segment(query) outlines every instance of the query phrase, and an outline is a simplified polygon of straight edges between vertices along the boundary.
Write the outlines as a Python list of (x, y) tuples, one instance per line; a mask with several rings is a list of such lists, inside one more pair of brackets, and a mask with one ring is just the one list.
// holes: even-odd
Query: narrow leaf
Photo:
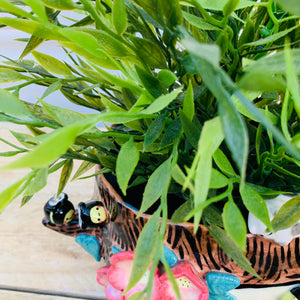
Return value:
[(14, 70), (6, 68), (0, 67), (0, 83), (7, 83), (19, 81), (27, 78), (27, 77), (20, 73)]
[(66, 161), (61, 172), (59, 183), (59, 186), (57, 191), (57, 195), (61, 195), (60, 194), (64, 189), (71, 175), (73, 168), (73, 159), (72, 161), (71, 159)]
[(243, 186), (240, 186), (240, 192), (243, 202), (247, 209), (251, 213), (265, 224), (269, 230), (274, 231), (271, 224), (267, 207), (265, 202), (263, 198), (248, 184), (244, 184)]
[(123, 144), (118, 155), (116, 165), (116, 171), (117, 181), (121, 190), (122, 191), (125, 196), (128, 185), (130, 179), (139, 160), (139, 152), (135, 145), (133, 137), (132, 137), (124, 144)]
[(112, 18), (114, 26), (118, 34), (121, 35), (125, 30), (127, 26), (127, 18), (126, 9), (125, 0), (115, 0), (113, 3)]
[(160, 114), (150, 125), (146, 132), (144, 140), (144, 144), (143, 149), (145, 151), (147, 151), (147, 147), (151, 145), (152, 143), (156, 141), (162, 132), (164, 128), (166, 114)]
[(148, 107), (144, 110), (141, 112), (147, 114), (152, 114), (158, 112), (162, 110), (166, 107), (177, 97), (180, 92), (182, 88), (178, 88), (170, 93), (159, 97)]
[(32, 195), (36, 193), (46, 186), (47, 182), (48, 172), (48, 168), (42, 168), (38, 170), (37, 171), (34, 177), (31, 181), (30, 183), (23, 194), (23, 196), (28, 196)]
[(272, 225), (274, 229), (275, 233), (277, 231), (286, 229), (291, 227), (299, 221), (300, 217), (300, 196), (296, 196), (291, 199), (284, 204), (279, 210), (274, 217), (272, 221)]
[(236, 204), (235, 204), (233, 200), (228, 200), (224, 207), (223, 214), (223, 223), (226, 231), (233, 240), (242, 251), (245, 252), (245, 251), (247, 228), (244, 218)]
[(213, 224), (210, 224), (211, 226), (209, 230), (218, 243), (226, 253), (229, 257), (230, 257), (241, 267), (250, 274), (251, 274), (259, 278), (258, 274), (255, 271), (248, 260), (244, 255), (242, 251), (227, 234), (223, 229)]
[(49, 55), (35, 51), (30, 52), (33, 54), (33, 55), (37, 60), (48, 72), (65, 76), (69, 76), (73, 74), (72, 73), (70, 70), (64, 63), (57, 59)]
[(125, 291), (126, 292), (128, 291), (136, 285), (148, 269), (154, 258), (159, 240), (159, 231), (160, 221), (159, 223), (160, 215), (160, 210), (157, 210), (150, 218), (147, 222), (140, 234), (138, 240), (135, 250), (135, 253), (130, 277), (129, 282)]
[(138, 215), (140, 215), (153, 205), (161, 196), (163, 192), (169, 184), (171, 176), (171, 164), (170, 159), (169, 159), (164, 162), (153, 172), (149, 178), (143, 194), (143, 198), (141, 207)]

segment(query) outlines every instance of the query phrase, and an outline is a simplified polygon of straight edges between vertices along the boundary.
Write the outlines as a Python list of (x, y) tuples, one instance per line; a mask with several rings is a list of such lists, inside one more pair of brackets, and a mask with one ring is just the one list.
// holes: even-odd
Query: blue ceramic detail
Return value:
[(206, 275), (206, 279), (209, 292), (209, 300), (234, 300), (237, 298), (236, 297), (228, 293), (229, 291), (234, 289), (240, 285), (240, 281), (237, 277), (227, 273), (215, 272), (211, 272)]
[(131, 209), (137, 212), (139, 211), (137, 208), (126, 202), (125, 201), (126, 206)]
[(112, 247), (112, 253), (115, 254), (120, 252), (122, 251), (117, 248), (118, 247), (112, 246)]
[(84, 248), (83, 249), (87, 251), (88, 253), (94, 257), (96, 261), (100, 261), (100, 245), (96, 237), (94, 236), (89, 235), (85, 234), (79, 234), (75, 239), (76, 243), (77, 243)]
[(163, 246), (163, 253), (166, 260), (169, 266), (171, 267), (176, 264), (178, 263), (178, 259), (175, 253), (164, 245)]

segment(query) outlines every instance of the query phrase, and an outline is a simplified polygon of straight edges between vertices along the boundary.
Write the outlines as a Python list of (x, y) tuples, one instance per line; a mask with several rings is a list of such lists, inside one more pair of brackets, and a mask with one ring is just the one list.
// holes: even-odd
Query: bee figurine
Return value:
[(61, 193), (58, 197), (55, 195), (51, 198), (49, 200), (45, 205), (44, 208), (44, 212), (47, 219), (49, 219), (52, 224), (62, 225), (65, 224), (69, 223), (72, 219), (74, 214), (74, 207), (72, 203), (68, 200), (68, 198), (67, 194), (63, 193)]
[(79, 225), (82, 229), (86, 229), (88, 227), (92, 228), (98, 226), (106, 221), (106, 214), (102, 202), (93, 200), (85, 203), (83, 202), (79, 203), (78, 207), (78, 211)]

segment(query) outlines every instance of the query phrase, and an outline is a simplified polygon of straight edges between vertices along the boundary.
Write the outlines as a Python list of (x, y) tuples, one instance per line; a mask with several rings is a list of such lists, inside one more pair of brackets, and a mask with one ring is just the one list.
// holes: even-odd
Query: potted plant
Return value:
[[(23, 53), (17, 62), (4, 56), (0, 69), (0, 81), (13, 83), (0, 90), (0, 120), (27, 126), (32, 135), (13, 133), (21, 145), (11, 145), (14, 149), (1, 155), (17, 156), (15, 160), (3, 168), (32, 168), (28, 174), (1, 193), (0, 210), (22, 193), (22, 205), (46, 185), (48, 173), (61, 172), (58, 190), (45, 207), (46, 215), (45, 226), (74, 236), (98, 261), (103, 255), (110, 265), (98, 270), (98, 282), (106, 286), (107, 297), (144, 297), (158, 299), (188, 295), (200, 299), (231, 297), (227, 291), (239, 285), (269, 285), (299, 281), (299, 241), (297, 228), (285, 246), (256, 234), (249, 234), (246, 223), (251, 219), (250, 229), (263, 225), (262, 233), (272, 233), (295, 226), (299, 219), (299, 199), (300, 158), (299, 129), (300, 101), (298, 76), (300, 72), (299, 29), (299, 9), (293, 6), (293, 1), (204, 1), (116, 0), (112, 1), (32, 0), (17, 1), (1, 0), (0, 24), (29, 33)], [(98, 190), (92, 202), (80, 204), (77, 211), (62, 192), (70, 177), (75, 159), (83, 161), (73, 178), (83, 177), (84, 172), (97, 165), (95, 173)], [(93, 113), (84, 114), (50, 104), (47, 97), (58, 90), (67, 100), (79, 106), (91, 108)], [(69, 57), (66, 62), (38, 51), (38, 45), (56, 40)], [(19, 92), (25, 87), (45, 86), (45, 92), (34, 104), (19, 98)], [(292, 195), (280, 209), (274, 198), (281, 194)], [(63, 203), (63, 218), (55, 215), (59, 203)], [(106, 132), (97, 128), (98, 122), (106, 123)], [(271, 210), (275, 216), (270, 219)]]

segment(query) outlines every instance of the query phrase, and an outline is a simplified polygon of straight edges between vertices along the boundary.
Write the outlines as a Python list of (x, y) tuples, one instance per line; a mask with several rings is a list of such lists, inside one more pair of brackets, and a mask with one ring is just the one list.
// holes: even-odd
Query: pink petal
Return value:
[(117, 289), (120, 290), (124, 291), (126, 288), (128, 284), (131, 272), (133, 260), (126, 260), (122, 261), (120, 260), (111, 265), (111, 266), (108, 271), (107, 276), (109, 283)]
[(108, 300), (125, 300), (125, 298), (122, 294), (122, 292), (114, 288), (113, 286), (109, 285), (105, 288), (105, 293)]
[(109, 284), (108, 278), (107, 277), (107, 273), (110, 267), (110, 265), (108, 265), (103, 267), (102, 267), (97, 270), (97, 281), (100, 285), (104, 286), (108, 286)]

